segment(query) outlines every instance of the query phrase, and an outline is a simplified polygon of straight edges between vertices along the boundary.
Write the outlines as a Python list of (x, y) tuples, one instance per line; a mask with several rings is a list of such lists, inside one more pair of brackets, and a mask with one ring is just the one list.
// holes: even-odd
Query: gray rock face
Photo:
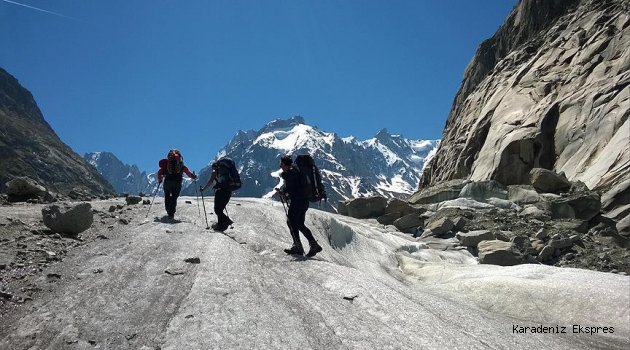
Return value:
[(44, 224), (54, 232), (75, 235), (88, 229), (93, 224), (93, 217), (92, 208), (90, 203), (82, 203), (74, 205), (50, 205), (43, 208), (42, 212)]
[[(630, 168), (630, 90), (630, 18), (627, 1), (569, 0), (553, 0), (547, 1), (521, 0), (494, 36), (482, 43), (467, 69), (447, 121), (441, 144), (435, 156), (425, 169), (420, 189), (452, 179), (488, 180), (493, 179), (505, 185), (526, 184), (530, 169), (542, 168), (565, 173), (569, 181), (583, 181), (589, 188), (605, 194), (627, 179)], [(611, 202), (625, 190), (617, 188)], [(609, 212), (623, 203), (617, 203), (605, 209)]]
[(346, 205), (346, 209), (349, 216), (356, 218), (373, 218), (378, 217), (384, 214), (384, 211), (387, 205), (387, 198), (374, 196), (376, 197), (360, 198), (356, 198), (349, 201)]

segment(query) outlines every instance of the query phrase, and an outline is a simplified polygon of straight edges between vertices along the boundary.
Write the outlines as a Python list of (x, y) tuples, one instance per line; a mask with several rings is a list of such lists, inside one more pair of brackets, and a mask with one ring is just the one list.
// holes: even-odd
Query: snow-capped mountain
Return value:
[(126, 193), (135, 195), (139, 193), (149, 194), (153, 192), (157, 183), (155, 173), (148, 174), (144, 171), (140, 171), (136, 165), (131, 165), (125, 164), (121, 161), (113, 154), (109, 152), (93, 152), (84, 154), (84, 159), (90, 164), (94, 166), (97, 170), (114, 188), (119, 193)]
[[(322, 131), (316, 127), (307, 125), (302, 117), (297, 116), (287, 119), (274, 120), (257, 131), (239, 131), (227, 145), (219, 151), (214, 160), (226, 156), (233, 159), (238, 166), (243, 186), (236, 195), (250, 197), (267, 197), (273, 194), (273, 188), (279, 184), (279, 158), (284, 155), (312, 154), (321, 172), (329, 200), (329, 209), (339, 200), (362, 196), (377, 195), (401, 197), (413, 193), (418, 185), (423, 168), (429, 156), (435, 152), (440, 140), (409, 140), (400, 135), (390, 135), (385, 128), (378, 132), (374, 138), (362, 141), (351, 136), (343, 138), (334, 133)], [(209, 165), (200, 171), (200, 183), (204, 183), (209, 178), (211, 170)], [(194, 196), (194, 188), (186, 188), (182, 193)]]

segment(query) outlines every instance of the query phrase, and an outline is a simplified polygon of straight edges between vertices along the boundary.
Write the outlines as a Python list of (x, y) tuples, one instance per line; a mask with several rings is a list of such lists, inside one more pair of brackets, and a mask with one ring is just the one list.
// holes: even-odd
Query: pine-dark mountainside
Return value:
[(113, 193), (113, 188), (97, 172), (95, 168), (87, 163), (83, 158), (62, 142), (44, 118), (31, 93), (19, 84), (18, 80), (0, 67), (0, 191), (5, 191), (5, 183), (16, 177), (27, 176), (35, 180), (48, 189), (65, 195), (74, 189), (94, 195)]

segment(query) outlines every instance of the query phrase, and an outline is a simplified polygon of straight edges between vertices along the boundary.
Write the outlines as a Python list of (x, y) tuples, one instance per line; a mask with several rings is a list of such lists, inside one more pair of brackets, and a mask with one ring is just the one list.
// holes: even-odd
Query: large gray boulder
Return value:
[(75, 235), (88, 229), (93, 224), (93, 215), (92, 208), (90, 203), (80, 203), (73, 205), (48, 205), (42, 209), (43, 221), (46, 226), (52, 231), (56, 233), (61, 233), (71, 235)]
[(549, 201), (554, 218), (567, 218), (571, 219), (575, 218), (585, 220), (589, 220), (599, 214), (601, 209), (601, 202), (600, 197), (597, 193), (589, 191), (589, 192), (576, 193), (568, 195), (569, 196), (555, 199)]
[(345, 206), (348, 214), (348, 216), (361, 219), (366, 218), (375, 218), (383, 215), (388, 202), (387, 198), (382, 197), (378, 196), (373, 196), (375, 197), (357, 198), (353, 199), (347, 202)]
[(138, 196), (132, 196), (130, 195), (125, 198), (127, 204), (130, 205), (134, 205), (139, 203), (142, 201), (142, 197)]
[(338, 201), (337, 208), (337, 213), (341, 215), (347, 216), (348, 215), (347, 208), (347, 201)]
[(454, 228), (454, 224), (452, 220), (447, 217), (442, 217), (435, 219), (432, 217), (427, 223), (425, 227), (426, 230), (430, 230), (432, 236), (441, 236), (452, 230)]
[(477, 246), (478, 248), (478, 258), (480, 263), (485, 264), (491, 264), (505, 266), (511, 266), (519, 264), (523, 262), (523, 258), (521, 254), (512, 242), (507, 242), (499, 240), (489, 240), (480, 242)]
[(487, 199), (492, 198), (507, 199), (508, 195), (507, 188), (496, 181), (492, 180), (487, 181), (476, 181), (470, 182), (465, 185), (460, 192), (459, 197), (462, 198), (469, 198), (473, 199), (477, 201), (485, 202)]
[(461, 179), (456, 179), (454, 180), (448, 181), (429, 187), (424, 188), (412, 195), (408, 200), (410, 204), (424, 204), (437, 203), (458, 198), (461, 191), (468, 181)]
[(418, 215), (420, 214), (412, 213), (404, 216), (394, 221), (393, 224), (399, 231), (407, 233), (411, 233), (411, 230), (424, 225), (424, 220)]
[(542, 200), (541, 198), (533, 186), (529, 185), (509, 185), (508, 188), (508, 199), (513, 202), (520, 205), (536, 203)]
[(6, 183), (6, 192), (8, 196), (9, 201), (24, 201), (33, 198), (46, 197), (47, 193), (46, 189), (40, 185), (34, 180), (28, 177), (18, 177), (13, 179)]
[(539, 168), (534, 168), (529, 172), (530, 179), (530, 183), (537, 191), (541, 192), (552, 193), (556, 193), (562, 191), (566, 191), (571, 188), (571, 184), (568, 180), (564, 174), (558, 174), (553, 171), (547, 169)]
[(391, 198), (387, 203), (387, 205), (384, 211), (384, 214), (395, 213), (400, 213), (401, 217), (408, 214), (415, 213), (420, 214), (426, 210), (422, 208), (417, 208), (412, 206), (409, 202), (396, 198)]
[(457, 233), (456, 237), (460, 242), (461, 245), (470, 247), (474, 247), (476, 248), (478, 244), (482, 241), (492, 240), (494, 239), (494, 235), (491, 231), (487, 230), (476, 230), (465, 233), (461, 232)]

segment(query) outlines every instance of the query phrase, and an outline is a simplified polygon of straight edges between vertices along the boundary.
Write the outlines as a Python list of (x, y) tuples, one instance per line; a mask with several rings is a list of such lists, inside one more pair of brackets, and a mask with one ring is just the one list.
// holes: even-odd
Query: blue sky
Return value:
[(139, 165), (142, 170), (155, 171), (158, 162), (172, 146), (181, 149), (189, 167), (197, 171), (207, 164), (239, 129), (258, 129), (272, 119), (301, 115), (308, 123), (343, 136), (353, 135), (360, 139), (370, 138), (385, 126), (391, 133), (419, 139), (439, 139), (466, 66), (480, 43), (493, 35), (515, 4), (517, 0), (403, 0), (302, 0), (140, 1), (16, 0), (31, 8), (0, 0), (0, 66), (16, 77), (34, 96), (46, 119), (64, 142), (80, 154), (93, 151), (111, 151), (126, 163)]

